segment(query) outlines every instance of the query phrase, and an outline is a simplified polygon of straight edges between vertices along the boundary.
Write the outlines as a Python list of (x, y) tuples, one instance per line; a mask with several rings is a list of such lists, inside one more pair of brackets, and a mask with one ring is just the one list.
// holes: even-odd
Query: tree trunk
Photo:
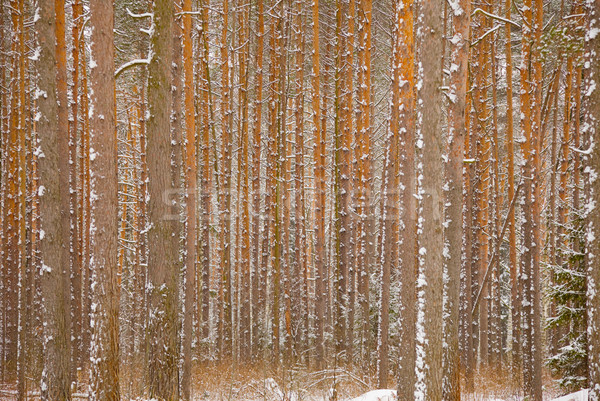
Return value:
[(178, 338), (177, 334), (179, 289), (178, 285), (179, 265), (178, 238), (175, 234), (178, 221), (178, 210), (171, 200), (174, 195), (171, 158), (172, 152), (170, 120), (172, 100), (171, 86), (172, 82), (172, 69), (173, 19), (174, 15), (173, 4), (170, 0), (156, 0), (153, 7), (154, 19), (154, 33), (151, 39), (152, 58), (148, 67), (148, 91), (149, 117), (146, 124), (147, 133), (148, 186), (149, 198), (148, 207), (150, 228), (148, 232), (149, 257), (148, 262), (148, 320), (147, 324), (149, 396), (160, 399), (171, 400), (178, 398)]
[(597, 62), (600, 51), (600, 0), (596, 0), (587, 2), (589, 24), (586, 36), (588, 47), (586, 61), (587, 76), (584, 92), (588, 95), (587, 104), (587, 112), (585, 118), (588, 129), (590, 155), (585, 158), (589, 182), (588, 205), (595, 205), (594, 209), (589, 210), (587, 216), (588, 223), (587, 228), (588, 285), (587, 292), (588, 334), (588, 361), (590, 394), (588, 398), (592, 401), (600, 401), (600, 260), (598, 252), (600, 248), (600, 214), (596, 209), (600, 203), (600, 180), (598, 176), (600, 169), (600, 147), (598, 143), (600, 128), (600, 90), (597, 86), (600, 75), (600, 63)]
[[(61, 1), (42, 0), (38, 3), (40, 15), (38, 34), (40, 53), (37, 69), (40, 73), (37, 84), (39, 92), (46, 94), (37, 99), (40, 118), (37, 124), (40, 141), (39, 169), (40, 173), (40, 188), (38, 192), (40, 199), (41, 226), (40, 237), (42, 257), (41, 268), (41, 287), (44, 304), (44, 368), (41, 385), (41, 399), (45, 401), (62, 401), (70, 399), (70, 277), (68, 244), (69, 240), (69, 229), (68, 158), (62, 156), (68, 154), (68, 136), (61, 134), (60, 128), (66, 126), (66, 113), (59, 111), (59, 107), (67, 107), (66, 102), (59, 106), (58, 102), (59, 82), (61, 78), (57, 68), (59, 61), (65, 59), (58, 54), (64, 50), (64, 26), (64, 5)], [(66, 64), (59, 68), (66, 72)], [(63, 39), (58, 38), (62, 33)]]
[(92, 29), (90, 59), (94, 67), (90, 69), (90, 83), (92, 91), (90, 98), (90, 147), (93, 151), (90, 157), (92, 203), (91, 208), (91, 239), (92, 255), (90, 266), (92, 272), (91, 283), (92, 312), (91, 319), (91, 346), (90, 399), (101, 401), (116, 401), (120, 400), (119, 375), (119, 324), (120, 278), (117, 262), (118, 238), (118, 195), (116, 119), (114, 64), (113, 21), (113, 8), (107, 7), (101, 0), (91, 1), (90, 20)]
[(453, 17), (454, 32), (453, 39), (453, 47), (451, 53), (451, 65), (457, 65), (451, 72), (449, 85), (452, 95), (448, 111), (449, 143), (448, 160), (446, 164), (446, 181), (449, 187), (446, 197), (446, 221), (447, 227), (445, 233), (447, 252), (446, 265), (448, 278), (446, 289), (447, 293), (445, 331), (445, 341), (447, 345), (447, 351), (444, 355), (444, 401), (460, 401), (460, 383), (459, 330), (460, 293), (463, 235), (463, 183), (464, 147), (466, 132), (466, 116), (469, 48), (467, 42), (470, 32), (471, 0), (462, 0), (459, 4), (460, 10), (455, 10)]
[(420, 268), (418, 284), (419, 298), (418, 303), (417, 340), (417, 353), (424, 365), (417, 364), (417, 375), (420, 379), (417, 388), (418, 400), (438, 401), (442, 399), (442, 341), (443, 268), (443, 204), (442, 179), (443, 175), (442, 156), (442, 95), (441, 91), (442, 77), (440, 62), (442, 55), (442, 2), (429, 1), (422, 4), (420, 12), (423, 16), (422, 29), (417, 37), (421, 70), (419, 74), (423, 84), (417, 91), (418, 102), (422, 105), (419, 111), (422, 124), (419, 128), (417, 142), (422, 166), (417, 173), (423, 176), (419, 179), (420, 215), (422, 235), (419, 239), (419, 260)]

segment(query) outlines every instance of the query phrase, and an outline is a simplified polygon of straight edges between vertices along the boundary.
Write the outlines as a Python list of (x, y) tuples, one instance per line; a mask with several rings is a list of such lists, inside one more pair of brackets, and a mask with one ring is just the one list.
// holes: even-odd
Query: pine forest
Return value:
[(600, 0), (0, 0), (0, 400), (180, 401), (211, 400), (286, 401), (600, 401)]

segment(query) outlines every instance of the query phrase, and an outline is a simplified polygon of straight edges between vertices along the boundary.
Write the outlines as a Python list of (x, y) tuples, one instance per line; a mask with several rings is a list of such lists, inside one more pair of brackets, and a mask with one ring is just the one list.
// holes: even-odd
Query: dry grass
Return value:
[(239, 365), (224, 363), (219, 363), (198, 367), (194, 373), (193, 392), (197, 400), (210, 400), (219, 401), (234, 400), (297, 401), (332, 400), (336, 392), (338, 400), (343, 400), (353, 397), (373, 388), (368, 378), (363, 377), (351, 371), (344, 369), (332, 369), (316, 371), (312, 371), (302, 367), (276, 367), (267, 364)]

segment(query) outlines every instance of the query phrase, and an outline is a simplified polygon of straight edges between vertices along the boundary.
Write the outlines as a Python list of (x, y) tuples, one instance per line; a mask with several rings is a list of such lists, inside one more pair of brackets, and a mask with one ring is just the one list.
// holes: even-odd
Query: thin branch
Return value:
[[(492, 270), (491, 268), (494, 264), (499, 255), (495, 250), (489, 262), (478, 293), (473, 306), (471, 313), (475, 315), (481, 299), (484, 288), (485, 288)], [(504, 237), (509, 221), (509, 216), (516, 203), (520, 189), (524, 183), (520, 182), (515, 190), (515, 193), (512, 200), (499, 237), (497, 240), (502, 241)]]
[(124, 64), (116, 70), (115, 75), (115, 79), (118, 78), (121, 73), (128, 69), (138, 65), (147, 65), (151, 62), (150, 61), (149, 59), (136, 59), (131, 61)]
[(478, 13), (484, 14), (486, 16), (490, 18), (495, 19), (502, 22), (510, 24), (520, 29), (522, 28), (521, 25), (514, 21), (491, 13), (487, 12), (480, 8), (478, 8), (473, 11), (472, 16), (474, 16)]

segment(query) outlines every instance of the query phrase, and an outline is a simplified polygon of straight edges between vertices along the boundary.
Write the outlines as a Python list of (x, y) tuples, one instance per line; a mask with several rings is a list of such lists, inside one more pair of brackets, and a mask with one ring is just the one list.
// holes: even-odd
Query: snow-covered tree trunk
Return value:
[(192, 0), (182, 0), (183, 22), (182, 40), (183, 44), (183, 68), (185, 83), (184, 87), (185, 127), (185, 220), (185, 256), (184, 291), (182, 339), (182, 354), (183, 361), (181, 382), (182, 400), (187, 401), (191, 399), (192, 344), (194, 308), (196, 300), (196, 285), (197, 215), (197, 205), (196, 200), (197, 194), (196, 123), (195, 119), (193, 58), (192, 35), (192, 19), (190, 13), (192, 9)]
[(258, 351), (262, 349), (262, 341), (265, 330), (264, 322), (265, 316), (266, 278), (266, 267), (261, 263), (260, 250), (260, 222), (262, 217), (261, 210), (261, 157), (262, 123), (263, 70), (264, 28), (264, 9), (263, 0), (257, 0), (257, 20), (256, 25), (257, 37), (255, 65), (256, 69), (256, 74), (254, 92), (255, 98), (253, 106), (253, 128), (252, 175), (252, 245), (253, 285), (252, 296), (252, 355), (254, 359), (259, 355)]
[(448, 110), (449, 148), (445, 174), (448, 190), (446, 197), (446, 205), (445, 254), (448, 279), (446, 287), (447, 298), (446, 302), (445, 341), (447, 345), (447, 350), (444, 354), (444, 401), (455, 401), (460, 400), (459, 322), (461, 270), (462, 262), (463, 236), (463, 181), (464, 147), (466, 132), (466, 120), (468, 63), (469, 49), (468, 43), (470, 28), (471, 0), (463, 0), (454, 4), (452, 19), (454, 28), (451, 41), (452, 45), (450, 65), (450, 101)]
[(315, 142), (314, 153), (315, 163), (315, 205), (316, 209), (315, 214), (315, 298), (315, 363), (318, 368), (323, 367), (325, 354), (324, 342), (325, 307), (326, 303), (325, 246), (325, 227), (324, 223), (325, 217), (325, 179), (324, 175), (325, 151), (325, 130), (321, 123), (320, 86), (321, 77), (320, 69), (319, 34), (319, 0), (314, 0), (312, 6), (313, 41), (312, 60), (312, 108)]
[(201, 221), (201, 256), (202, 274), (201, 297), (201, 340), (206, 343), (209, 337), (210, 297), (211, 238), (210, 231), (211, 195), (212, 186), (211, 173), (213, 167), (211, 153), (210, 141), (212, 124), (211, 86), (209, 63), (208, 14), (208, 6), (201, 0), (199, 7), (201, 18), (199, 25), (198, 42), (200, 57), (199, 65), (200, 71), (200, 96), (199, 111), (201, 139), (200, 151), (202, 156), (201, 163), (202, 169), (200, 203), (202, 216)]
[(171, 0), (156, 0), (153, 9), (153, 34), (151, 38), (151, 52), (152, 58), (148, 66), (148, 94), (147, 143), (149, 211), (148, 249), (149, 247), (147, 294), (148, 292), (147, 352), (149, 396), (170, 401), (178, 396), (178, 338), (177, 333), (178, 319), (179, 289), (178, 283), (179, 267), (178, 237), (174, 234), (178, 220), (178, 212), (173, 200), (172, 166), (171, 159), (172, 151), (170, 122), (172, 102), (172, 55), (174, 6)]
[(589, 397), (590, 401), (600, 401), (600, 215), (598, 208), (600, 201), (600, 180), (598, 176), (600, 172), (600, 147), (598, 143), (600, 130), (600, 67), (600, 0), (587, 0), (587, 8), (589, 23), (586, 36), (587, 48), (585, 63), (587, 74), (584, 92), (586, 98), (587, 108), (583, 130), (589, 139), (589, 153), (586, 157), (586, 167), (589, 189), (588, 198), (586, 204), (587, 228), (586, 232), (588, 267), (587, 309), (588, 315), (588, 359), (590, 392)]
[[(56, 14), (64, 13), (64, 3), (51, 0), (39, 0), (38, 5), (39, 18), (36, 22), (38, 31), (37, 90), (39, 147), (37, 150), (39, 159), (40, 183), (39, 189), (41, 222), (40, 238), (42, 255), (41, 270), (41, 287), (44, 306), (43, 318), (44, 330), (44, 368), (41, 380), (41, 399), (45, 401), (62, 401), (70, 399), (70, 277), (68, 244), (70, 231), (67, 217), (69, 212), (68, 158), (63, 156), (68, 154), (68, 136), (59, 128), (66, 126), (66, 113), (59, 113), (58, 97), (59, 75), (57, 69), (60, 49), (59, 44), (65, 42), (56, 37), (65, 33), (59, 26), (61, 17)], [(66, 111), (67, 104), (62, 105)]]
[(401, 233), (398, 249), (398, 262), (400, 288), (399, 313), (401, 332), (397, 343), (401, 348), (398, 373), (398, 399), (402, 401), (413, 401), (416, 381), (415, 371), (416, 349), (416, 319), (417, 315), (415, 307), (417, 300), (416, 282), (417, 276), (417, 208), (415, 177), (415, 60), (414, 17), (415, 1), (406, 0), (396, 6), (397, 38), (394, 70), (394, 83), (398, 89), (398, 101), (392, 112), (397, 113), (399, 142), (398, 161), (399, 181), (397, 189), (399, 193), (401, 206), (399, 211), (400, 215), (399, 226)]
[(416, 400), (438, 401), (442, 399), (442, 373), (443, 329), (442, 325), (443, 307), (443, 196), (442, 134), (442, 72), (440, 64), (443, 52), (442, 29), (442, 1), (430, 0), (423, 3), (418, 12), (418, 29), (417, 33), (418, 57), (417, 88), (418, 116), (417, 151), (419, 155), (418, 181), (419, 187), (419, 262), (417, 340), (417, 373), (418, 381), (415, 396)]
[(114, 65), (113, 18), (113, 6), (100, 0), (93, 0), (90, 5), (91, 36), (90, 41), (90, 156), (91, 192), (91, 255), (90, 268), (92, 273), (91, 280), (91, 342), (90, 399), (96, 401), (116, 401), (120, 400), (119, 375), (119, 332), (120, 272), (117, 263), (118, 237), (118, 196), (116, 118)]

